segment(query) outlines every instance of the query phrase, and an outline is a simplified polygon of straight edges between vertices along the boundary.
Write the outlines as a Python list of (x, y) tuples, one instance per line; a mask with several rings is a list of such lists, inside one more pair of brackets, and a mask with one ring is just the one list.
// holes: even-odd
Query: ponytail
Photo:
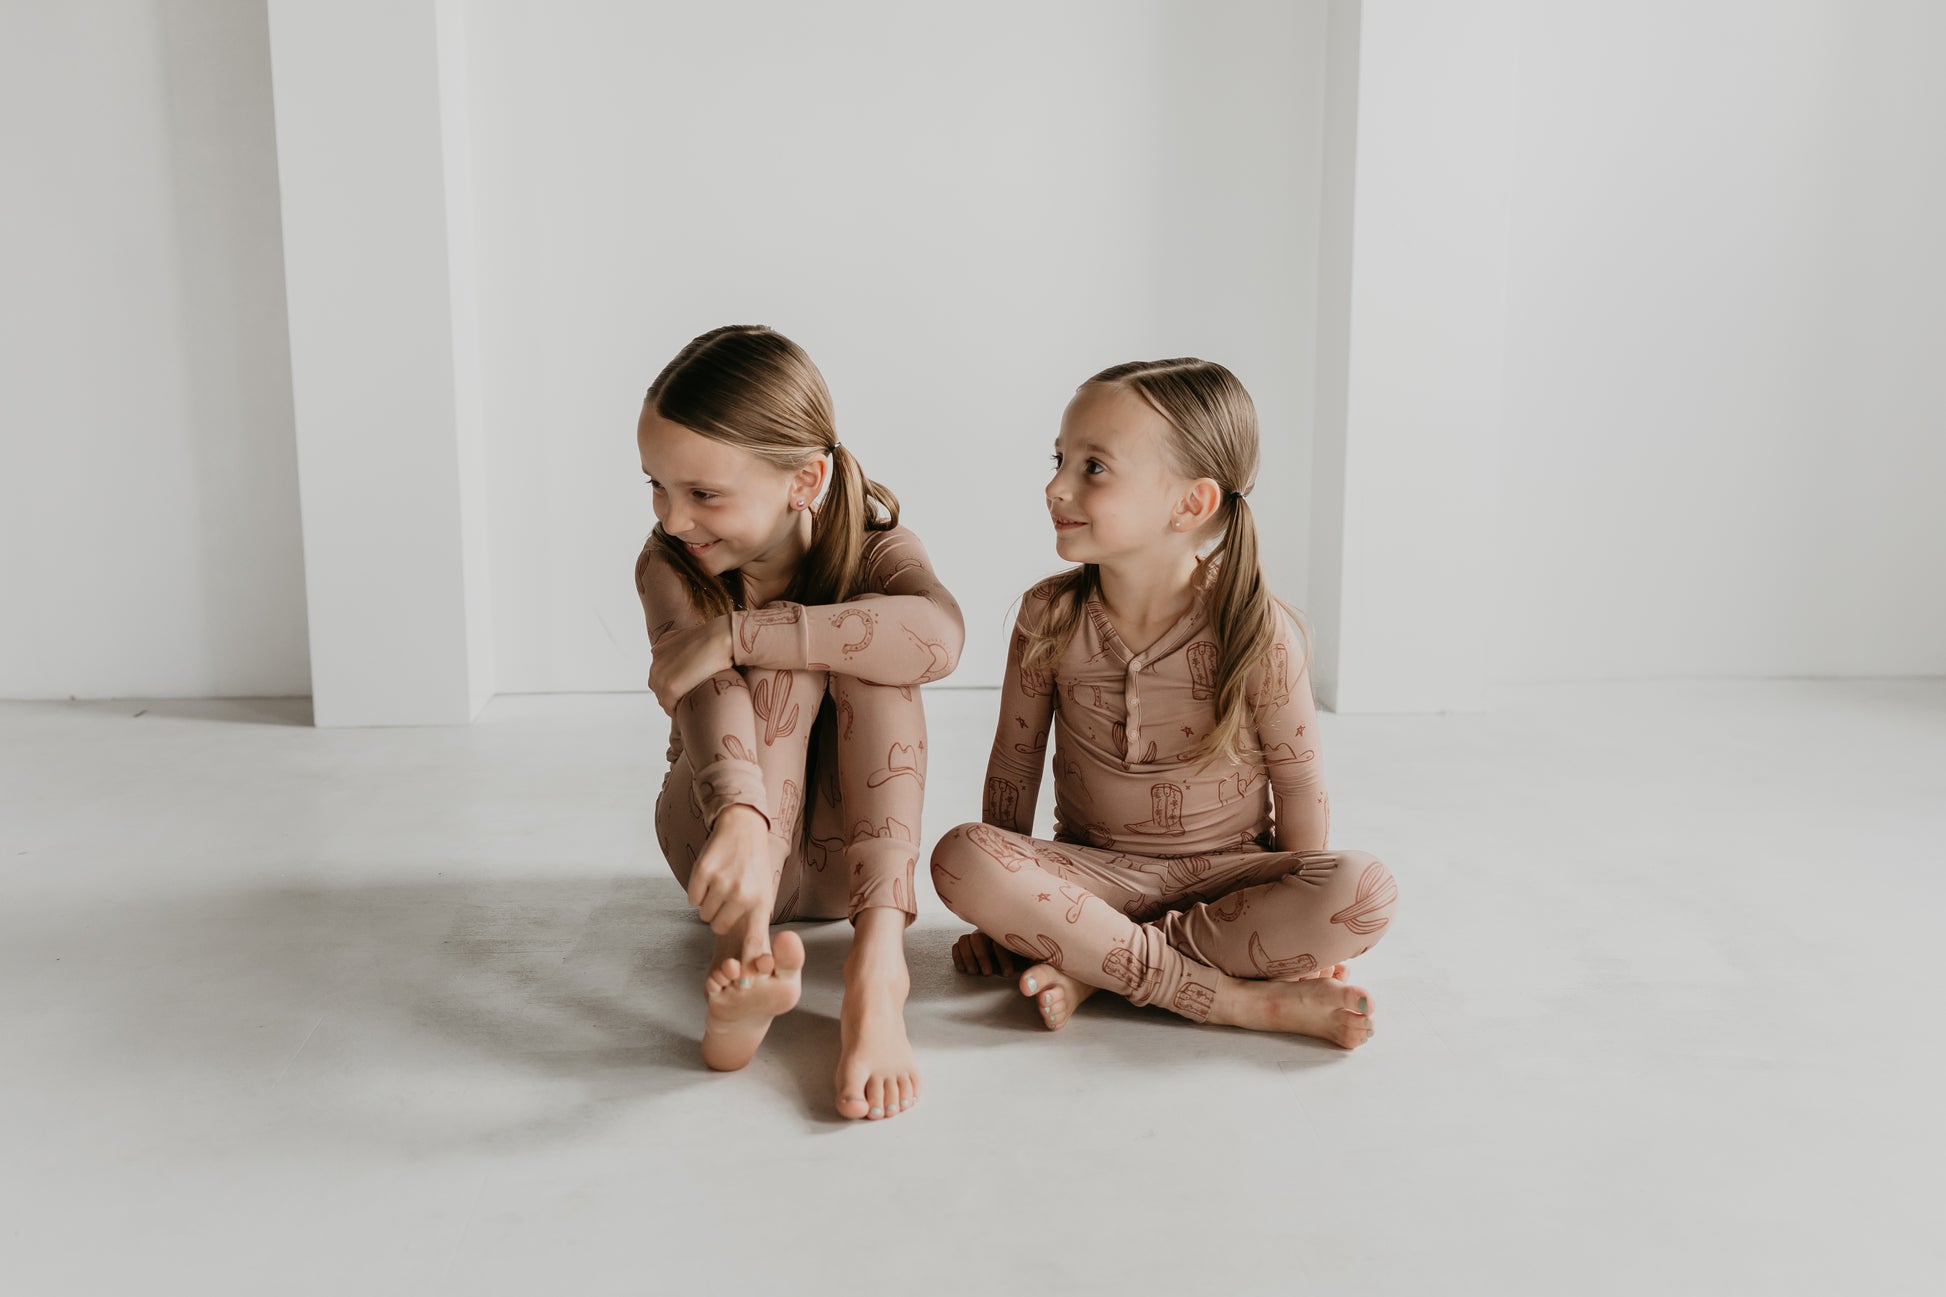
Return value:
[(796, 603), (825, 604), (844, 602), (859, 592), (865, 532), (888, 530), (898, 525), (899, 503), (887, 488), (866, 477), (857, 459), (841, 443), (831, 443), (832, 470), (825, 496), (814, 512), (812, 545), (799, 566), (787, 597)]

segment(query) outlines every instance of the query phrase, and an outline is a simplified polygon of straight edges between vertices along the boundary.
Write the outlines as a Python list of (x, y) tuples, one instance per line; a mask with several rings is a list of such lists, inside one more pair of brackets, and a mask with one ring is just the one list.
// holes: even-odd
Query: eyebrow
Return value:
[(645, 476), (667, 487), (675, 487), (683, 489), (698, 489), (717, 494), (726, 494), (725, 488), (709, 482), (699, 481), (678, 482), (665, 478), (659, 478), (644, 465), (641, 470)]

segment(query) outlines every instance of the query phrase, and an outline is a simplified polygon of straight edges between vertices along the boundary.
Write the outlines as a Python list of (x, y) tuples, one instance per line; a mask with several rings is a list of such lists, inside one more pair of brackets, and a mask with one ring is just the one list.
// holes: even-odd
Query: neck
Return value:
[(1149, 556), (1099, 564), (1100, 596), (1105, 606), (1117, 622), (1127, 626), (1160, 632), (1186, 613), (1193, 601), (1198, 572), (1195, 550), (1187, 549), (1161, 556)]
[(809, 551), (812, 538), (812, 513), (808, 510), (792, 511), (789, 525), (781, 537), (762, 554), (742, 565), (741, 570), (746, 604), (757, 606), (781, 595), (790, 585), (803, 558)]

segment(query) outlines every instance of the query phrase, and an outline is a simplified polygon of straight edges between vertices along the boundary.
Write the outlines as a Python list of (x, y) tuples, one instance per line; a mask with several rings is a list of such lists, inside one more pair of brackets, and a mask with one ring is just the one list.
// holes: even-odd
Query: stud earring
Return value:
[(802, 510), (808, 507), (808, 502), (803, 500), (791, 502), (794, 509)]

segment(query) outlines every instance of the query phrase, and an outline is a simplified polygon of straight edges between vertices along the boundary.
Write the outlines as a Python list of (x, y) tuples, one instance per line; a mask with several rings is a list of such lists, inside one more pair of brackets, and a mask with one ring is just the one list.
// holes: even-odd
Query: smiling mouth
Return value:
[(702, 554), (713, 548), (719, 541), (714, 540), (700, 544), (684, 541), (685, 547), (693, 554)]
[(1054, 514), (1052, 521), (1056, 531), (1070, 531), (1087, 524), (1079, 521), (1066, 519)]

